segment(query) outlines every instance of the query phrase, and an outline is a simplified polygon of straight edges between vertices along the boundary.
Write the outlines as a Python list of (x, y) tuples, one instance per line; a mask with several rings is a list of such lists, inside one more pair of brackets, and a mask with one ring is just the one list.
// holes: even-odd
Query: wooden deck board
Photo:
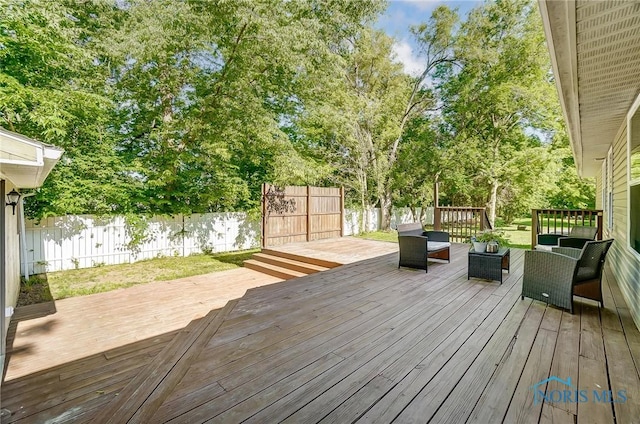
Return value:
[[(434, 263), (428, 271), (397, 268), (397, 246), (384, 242), (377, 248), (361, 249), (357, 239), (287, 246), (287, 251), (348, 264), (304, 277), (248, 289), (230, 313), (212, 331), (180, 343), (178, 328), (136, 343), (124, 343), (83, 358), (63, 357), (65, 363), (9, 379), (2, 387), (2, 404), (16, 412), (10, 422), (92, 422), (124, 402), (133, 421), (185, 423), (211, 422), (400, 423), (406, 422), (611, 423), (632, 423), (640, 414), (640, 376), (636, 370), (640, 352), (640, 334), (631, 321), (611, 272), (605, 271), (604, 310), (591, 301), (576, 300), (576, 315), (520, 297), (524, 252), (513, 248), (510, 273), (504, 273), (504, 283), (466, 278), (467, 245), (453, 245), (451, 263)], [(534, 402), (532, 386), (551, 376), (570, 378), (576, 389), (626, 391), (626, 403), (594, 403)], [(172, 340), (179, 351), (192, 352), (181, 361), (158, 355)], [(146, 377), (153, 366), (176, 371), (146, 387)], [(144, 396), (126, 398), (126, 385), (139, 380)], [(126, 324), (123, 329), (129, 338), (146, 333)], [(551, 380), (545, 390), (563, 390), (561, 383)], [(104, 334), (104, 345), (119, 341), (115, 334)], [(238, 279), (228, 282), (233, 289), (249, 286)], [(118, 307), (122, 311), (135, 311), (135, 302)], [(181, 301), (166, 309), (180, 314)], [(179, 295), (175, 288), (167, 286), (171, 296)], [(40, 333), (33, 333), (34, 349)], [(143, 299), (143, 309), (148, 310), (150, 303)], [(151, 319), (161, 323), (165, 317), (157, 316)], [(96, 330), (90, 325), (81, 334)], [(15, 342), (26, 342), (19, 333)], [(99, 312), (88, 315), (98, 320)], [(369, 256), (357, 256), (364, 249)]]
[[(565, 311), (562, 312), (560, 327), (552, 362), (550, 374), (565, 380), (569, 378), (574, 382), (578, 382), (578, 370), (580, 342), (580, 332), (581, 304), (577, 304), (574, 308), (575, 314), (573, 315)], [(577, 416), (577, 403), (571, 402), (563, 402), (552, 405), (555, 409), (562, 409), (573, 416)], [(547, 392), (560, 391), (564, 390), (566, 387), (557, 381), (549, 381), (546, 388)], [(550, 410), (550, 418), (556, 413)]]
[(562, 315), (560, 310), (548, 307), (544, 312), (544, 316), (523, 371), (521, 375), (505, 416), (504, 421), (508, 423), (537, 423), (542, 410), (543, 403), (535, 401), (531, 388), (537, 383), (549, 377), (552, 359), (556, 344)]
[[(594, 389), (600, 392), (609, 390), (609, 385), (604, 345), (598, 307), (586, 302), (582, 307), (581, 331), (579, 364), (579, 371), (577, 384), (581, 387), (588, 388), (592, 395)], [(613, 404), (589, 401), (582, 403), (578, 403), (578, 412), (577, 416), (579, 424), (588, 423), (601, 423), (613, 421)]]

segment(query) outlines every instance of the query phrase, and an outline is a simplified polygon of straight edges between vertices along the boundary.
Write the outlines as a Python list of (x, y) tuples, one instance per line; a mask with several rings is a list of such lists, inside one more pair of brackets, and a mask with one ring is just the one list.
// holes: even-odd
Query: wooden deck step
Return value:
[(253, 259), (248, 260), (244, 261), (244, 267), (273, 276), (287, 280), (307, 275), (307, 273), (297, 271)]
[(266, 254), (272, 256), (276, 256), (315, 265), (327, 268), (333, 268), (343, 265), (340, 263), (322, 259), (314, 258), (276, 250), (270, 249), (262, 249), (261, 253)]
[(252, 256), (252, 259), (274, 265), (293, 270), (307, 274), (311, 274), (329, 269), (330, 268), (317, 265), (305, 261), (295, 260), (279, 256), (276, 256), (264, 253), (257, 253)]
[(184, 376), (190, 366), (220, 327), (239, 300), (233, 300), (220, 310), (213, 310), (203, 318), (193, 321), (181, 331), (175, 337), (152, 362), (135, 377), (127, 385), (111, 403), (100, 409), (91, 421), (98, 423), (134, 422), (145, 423), (150, 418)]

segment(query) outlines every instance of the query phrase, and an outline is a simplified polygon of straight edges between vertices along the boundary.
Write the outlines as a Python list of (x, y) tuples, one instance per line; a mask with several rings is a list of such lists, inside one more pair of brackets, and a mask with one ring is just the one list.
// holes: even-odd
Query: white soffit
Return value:
[(597, 159), (605, 157), (609, 147), (623, 123), (630, 106), (640, 91), (640, 1), (599, 1), (581, 0), (569, 1), (539, 0), (540, 9), (566, 122), (569, 128), (571, 143), (579, 172), (585, 176), (592, 176), (599, 172), (601, 163)]
[(10, 181), (15, 187), (22, 188), (35, 188), (41, 186), (51, 170), (55, 165), (64, 151), (56, 147), (35, 141), (16, 133), (0, 128), (0, 178)]

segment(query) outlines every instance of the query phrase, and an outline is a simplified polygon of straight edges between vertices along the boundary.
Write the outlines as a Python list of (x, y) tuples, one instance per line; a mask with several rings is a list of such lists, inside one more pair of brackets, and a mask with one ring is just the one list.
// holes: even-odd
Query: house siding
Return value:
[[(601, 168), (600, 174), (596, 175), (596, 190), (595, 209), (603, 210), (603, 222), (606, 223), (607, 221), (606, 211), (604, 211), (604, 205), (602, 200), (603, 198), (603, 189), (604, 191), (603, 182), (603, 177), (602, 179), (603, 172)], [(605, 168), (605, 162), (603, 161), (602, 169)]]
[[(12, 215), (12, 208), (8, 206), (5, 211), (5, 238), (6, 242), (4, 263), (6, 280), (5, 297), (6, 307), (15, 307), (17, 302), (20, 288), (20, 253), (18, 220), (19, 214), (18, 208), (16, 208), (16, 214)], [(14, 188), (7, 180), (6, 185), (6, 192), (10, 192)], [(4, 324), (8, 325), (9, 318)]]
[[(614, 238), (615, 241), (608, 256), (612, 271), (624, 296), (633, 318), (637, 327), (640, 328), (640, 261), (630, 250), (628, 246), (627, 183), (627, 125), (626, 119), (613, 142), (613, 228), (609, 230), (608, 225), (604, 225), (603, 234), (604, 238)], [(602, 184), (602, 175), (596, 177), (601, 181), (597, 193), (597, 203), (602, 197), (602, 190), (606, 189)], [(608, 222), (605, 209), (604, 223)]]
[[(17, 302), (20, 286), (19, 242), (18, 227), (18, 214), (13, 215), (10, 207), (6, 207), (4, 199), (0, 203), (3, 207), (2, 216), (5, 219), (0, 219), (3, 232), (3, 244), (2, 248), (4, 255), (1, 265), (0, 270), (2, 274), (4, 294), (2, 301), (5, 311), (0, 306), (0, 313), (4, 314), (0, 318), (1, 323), (0, 326), (1, 333), (0, 344), (0, 375), (4, 376), (4, 368), (6, 348), (6, 339), (11, 313), (6, 313), (9, 307), (15, 307)], [(3, 180), (0, 183), (0, 190), (4, 198), (4, 192), (8, 192), (15, 187)]]

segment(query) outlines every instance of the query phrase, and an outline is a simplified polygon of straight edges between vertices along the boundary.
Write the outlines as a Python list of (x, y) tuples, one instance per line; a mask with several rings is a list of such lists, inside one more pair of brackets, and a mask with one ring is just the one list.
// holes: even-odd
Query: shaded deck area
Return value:
[[(14, 414), (5, 422), (160, 422), (183, 423), (360, 422), (505, 423), (528, 422), (555, 423), (635, 423), (640, 418), (640, 334), (632, 322), (621, 294), (608, 268), (605, 277), (605, 309), (599, 309), (594, 302), (577, 300), (575, 315), (520, 297), (523, 250), (512, 250), (510, 271), (502, 283), (467, 278), (467, 245), (453, 245), (451, 262), (429, 266), (429, 272), (397, 268), (397, 253), (366, 259), (305, 277), (249, 289), (246, 294), (183, 328), (7, 381), (2, 388), (2, 405)], [(550, 394), (568, 389), (559, 380), (545, 383), (537, 388), (551, 396), (536, 399), (532, 386), (552, 376), (571, 380), (572, 390), (587, 390), (587, 402), (559, 402)]]

